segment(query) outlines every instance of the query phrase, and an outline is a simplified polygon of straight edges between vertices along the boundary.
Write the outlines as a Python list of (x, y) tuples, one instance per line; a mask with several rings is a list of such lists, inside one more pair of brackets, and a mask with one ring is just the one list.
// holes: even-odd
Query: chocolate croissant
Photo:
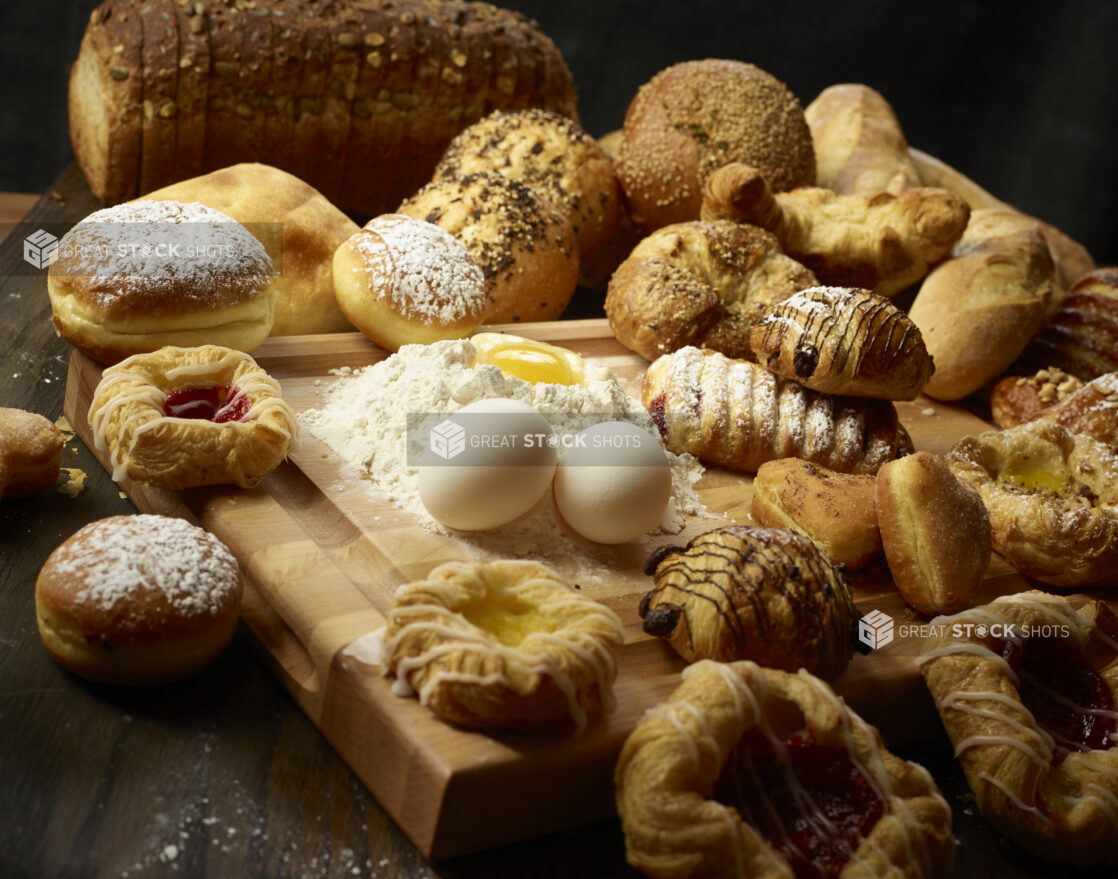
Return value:
[(757, 361), (782, 377), (795, 380), (809, 388), (826, 393), (897, 400), (914, 400), (935, 370), (919, 330), (907, 315), (884, 298), (860, 288), (816, 287), (801, 291), (766, 309), (751, 331), (750, 345)]
[(789, 457), (800, 458), (842, 473), (875, 473), (882, 464), (911, 452), (914, 446), (889, 401), (832, 396), (811, 390), (748, 361), (731, 359), (712, 351), (689, 346), (654, 360), (644, 376), (641, 399), (656, 423), (667, 447), (675, 453), (689, 453), (703, 461), (737, 471), (754, 472), (766, 461)]
[(649, 558), (644, 571), (654, 577), (655, 587), (641, 599), (639, 610), (646, 633), (665, 638), (688, 663), (706, 659), (724, 662), (748, 659), (766, 667), (794, 671), (801, 668), (831, 681), (840, 675), (852, 657), (857, 616), (845, 576), (811, 540), (788, 530), (745, 526), (730, 526), (701, 534), (684, 547), (662, 547)]

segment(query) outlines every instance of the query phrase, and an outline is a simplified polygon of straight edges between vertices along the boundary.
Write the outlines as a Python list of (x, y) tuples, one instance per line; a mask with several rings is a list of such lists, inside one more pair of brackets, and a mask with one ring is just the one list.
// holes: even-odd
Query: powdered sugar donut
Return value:
[(438, 340), (462, 338), (471, 334), (480, 326), (487, 302), (482, 271), (473, 256), (455, 237), (432, 223), (399, 214), (386, 214), (373, 219), (340, 246), (334, 256), (335, 293), (340, 309), (357, 328), (383, 348), (393, 351), (406, 344), (427, 344)]
[(86, 525), (57, 548), (42, 567), (36, 583), (35, 598), (39, 633), (48, 651), (64, 667), (85, 678), (111, 684), (151, 684), (182, 678), (208, 665), (231, 640), (238, 620), (242, 586), (238, 564), (228, 549), (217, 537), (182, 519), (152, 515), (113, 516)]
[(113, 364), (132, 354), (151, 352), (167, 345), (188, 346), (215, 344), (250, 352), (268, 337), (275, 319), (276, 293), (271, 284), (273, 265), (262, 244), (245, 227), (218, 210), (195, 203), (152, 201), (119, 205), (92, 213), (69, 231), (58, 244), (58, 258), (47, 272), (53, 322), (59, 335), (102, 364)]

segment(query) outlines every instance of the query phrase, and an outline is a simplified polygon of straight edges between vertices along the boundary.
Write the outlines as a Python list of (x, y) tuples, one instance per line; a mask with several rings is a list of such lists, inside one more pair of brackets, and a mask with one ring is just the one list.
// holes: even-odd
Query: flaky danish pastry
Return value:
[(622, 344), (649, 360), (688, 345), (700, 345), (736, 357), (751, 358), (750, 328), (765, 308), (786, 298), (797, 291), (818, 284), (814, 274), (782, 252), (775, 237), (762, 229), (734, 223), (691, 221), (663, 227), (639, 242), (610, 278), (604, 306), (611, 330)]
[(882, 464), (913, 451), (911, 441), (890, 401), (832, 396), (811, 390), (751, 362), (727, 358), (716, 352), (688, 346), (651, 363), (642, 382), (642, 401), (658, 427), (668, 449), (677, 453), (690, 453), (704, 461), (738, 471), (754, 472), (766, 461), (789, 457), (801, 458), (843, 473), (875, 473)]
[(937, 617), (918, 662), (982, 815), (1020, 846), (1042, 858), (1062, 863), (1089, 865), (1118, 862), (1118, 622), (1102, 601), (1092, 601), (1078, 611), (1060, 597), (1036, 591), (1000, 597), (991, 603), (951, 617)]
[(641, 599), (639, 610), (646, 633), (665, 638), (688, 663), (707, 658), (725, 662), (748, 658), (768, 667), (795, 670), (802, 667), (829, 680), (839, 677), (852, 657), (857, 616), (845, 576), (816, 545), (804, 536), (788, 530), (747, 526), (729, 526), (699, 535), (684, 547), (664, 546), (651, 555), (644, 570), (654, 578), (654, 587)]
[(959, 480), (977, 491), (989, 513), (993, 548), (1023, 574), (1056, 586), (1080, 586), (1118, 583), (1118, 459), (1110, 448), (1084, 435), (1073, 435), (1058, 424), (1040, 420), (1008, 430), (989, 432), (960, 439), (946, 458), (949, 467)]
[(112, 477), (116, 482), (125, 478), (173, 490), (196, 486), (230, 483), (250, 489), (283, 461), (297, 436), (298, 426), (293, 411), (283, 398), (279, 383), (265, 372), (248, 354), (223, 347), (210, 345), (193, 348), (164, 347), (152, 353), (134, 355), (103, 372), (87, 414), (97, 451), (109, 450)]
[(1065, 398), (1083, 386), (1082, 380), (1056, 367), (1047, 367), (1030, 376), (1006, 376), (995, 383), (990, 392), (991, 419), (1002, 429), (1007, 429), (1035, 420)]
[(624, 743), (614, 774), (615, 792), (629, 864), (658, 879), (806, 879), (932, 878), (949, 876), (954, 857), (951, 810), (929, 773), (919, 765), (896, 758), (884, 746), (878, 731), (849, 709), (824, 682), (802, 670), (795, 674), (761, 667), (749, 660), (727, 664), (704, 660), (683, 670), (683, 682), (665, 701), (648, 712)]
[(914, 400), (935, 370), (918, 328), (905, 314), (884, 298), (859, 288), (815, 287), (800, 291), (764, 311), (751, 330), (750, 345), (756, 360), (784, 378), (792, 379), (809, 388), (826, 393), (897, 400)]
[(585, 727), (590, 719), (612, 711), (616, 656), (625, 636), (621, 622), (609, 608), (568, 588), (550, 568), (531, 561), (497, 561), (485, 563), (445, 563), (432, 570), (426, 580), (410, 583), (397, 590), (385, 633), (383, 670), (396, 676), (397, 693), (416, 693), (421, 703), (452, 724), (476, 728)]

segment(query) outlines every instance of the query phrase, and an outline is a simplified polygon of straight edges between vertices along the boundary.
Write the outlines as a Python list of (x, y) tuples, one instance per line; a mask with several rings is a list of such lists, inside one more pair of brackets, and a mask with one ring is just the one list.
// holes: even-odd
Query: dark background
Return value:
[[(1114, 145), (1118, 134), (1118, 3), (1109, 1), (997, 3), (805, 2), (798, 0), (750, 2), (603, 0), (512, 0), (504, 4), (534, 17), (561, 48), (580, 88), (582, 124), (596, 136), (620, 126), (627, 103), (641, 84), (672, 62), (703, 57), (726, 57), (750, 61), (785, 81), (806, 106), (822, 88), (837, 82), (864, 82), (878, 89), (892, 102), (911, 144), (951, 164), (997, 196), (1060, 227), (1088, 246), (1100, 263), (1118, 263), (1118, 167)], [(11, 0), (0, 5), (0, 83), (0, 190), (32, 192), (44, 190), (70, 159), (66, 122), (66, 77), (94, 0)]]

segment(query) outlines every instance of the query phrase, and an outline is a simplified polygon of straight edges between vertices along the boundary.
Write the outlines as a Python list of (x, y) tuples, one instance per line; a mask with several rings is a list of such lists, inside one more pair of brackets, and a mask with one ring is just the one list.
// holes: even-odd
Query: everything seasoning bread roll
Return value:
[(339, 0), (316, 3), (274, 0), (240, 3), (107, 0), (93, 12), (70, 78), (69, 107), (72, 146), (93, 193), (105, 203), (116, 203), (191, 176), (244, 161), (264, 161), (301, 177), (345, 210), (368, 216), (386, 212), (426, 182), (453, 135), (494, 110), (544, 107), (574, 118), (577, 100), (571, 73), (555, 45), (522, 15), (486, 4), (454, 0)]

